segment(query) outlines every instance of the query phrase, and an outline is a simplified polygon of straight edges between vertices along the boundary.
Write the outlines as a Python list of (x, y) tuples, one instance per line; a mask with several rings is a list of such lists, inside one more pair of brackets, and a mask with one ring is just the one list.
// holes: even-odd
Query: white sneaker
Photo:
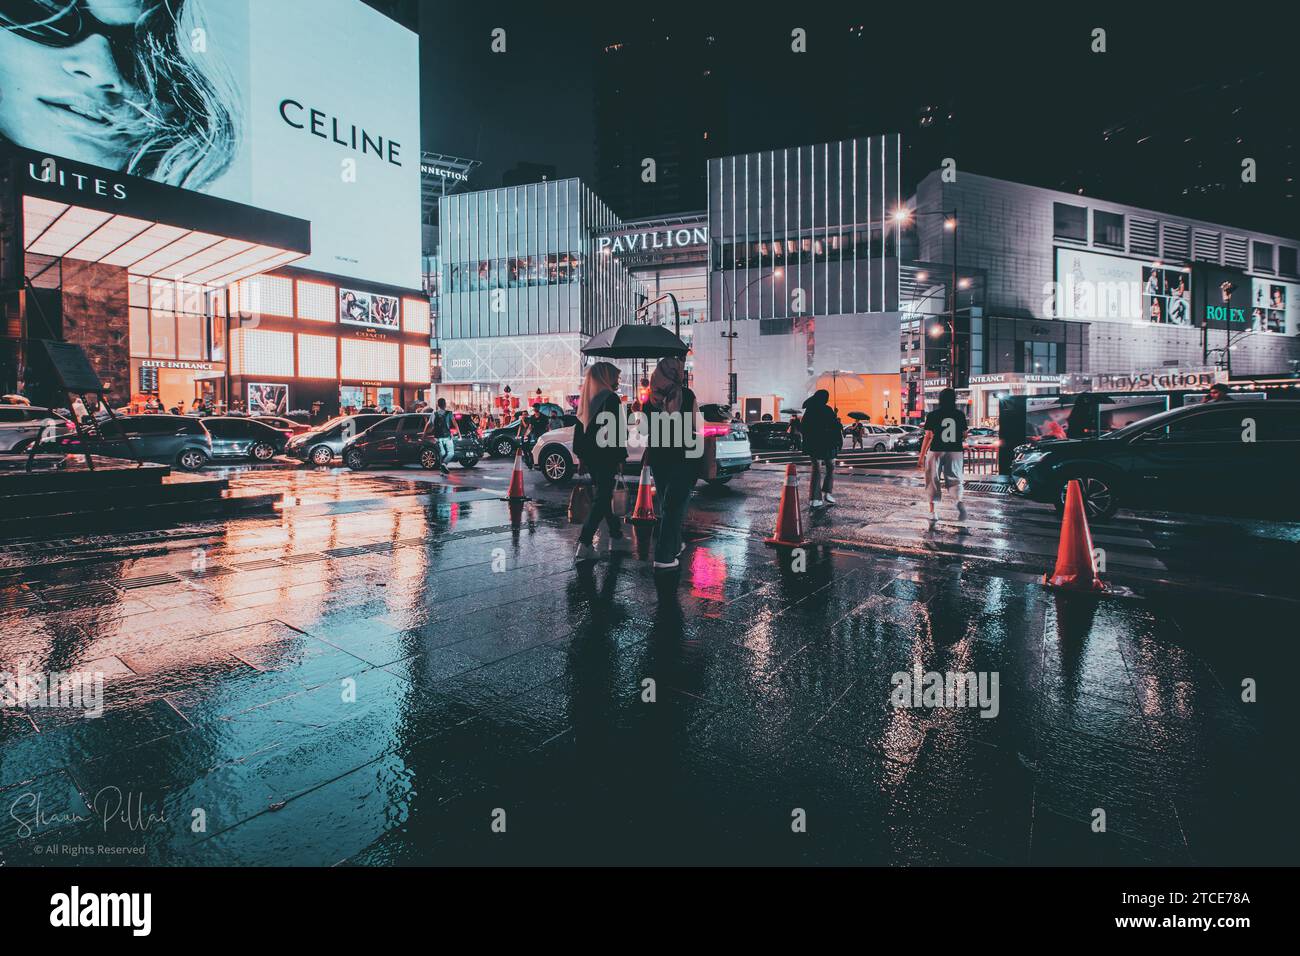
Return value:
[(574, 558), (575, 564), (587, 561), (593, 561), (599, 559), (599, 553), (592, 545), (579, 542), (576, 549)]
[(679, 562), (676, 558), (670, 562), (664, 563), (654, 561), (653, 566), (655, 571), (670, 570), (679, 568)]
[(835, 498), (829, 493), (826, 493), (824, 499), (824, 501), (829, 505), (833, 505), (837, 503)]
[(960, 521), (965, 521), (967, 518), (967, 510), (964, 502), (959, 501), (957, 504), (958, 517)]
[(631, 542), (628, 536), (624, 535), (616, 538), (610, 537), (605, 538), (606, 549), (611, 553), (629, 553), (633, 550)]
[(810, 509), (818, 509), (826, 507), (826, 503), (821, 499), (812, 499), (809, 504)]

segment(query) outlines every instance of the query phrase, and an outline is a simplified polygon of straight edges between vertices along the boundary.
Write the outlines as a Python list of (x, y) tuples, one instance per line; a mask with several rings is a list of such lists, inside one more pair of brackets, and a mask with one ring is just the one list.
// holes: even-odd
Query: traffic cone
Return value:
[(1081, 482), (1075, 478), (1068, 482), (1058, 554), (1054, 571), (1050, 576), (1044, 576), (1042, 583), (1052, 587), (1085, 591), (1098, 591), (1106, 589), (1097, 574), (1093, 560), (1093, 544), (1086, 517)]
[(765, 544), (781, 547), (801, 547), (806, 543), (804, 539), (802, 521), (798, 497), (797, 472), (795, 464), (791, 463), (787, 465), (786, 476), (780, 500), (776, 526), (773, 536), (766, 539)]
[(627, 516), (627, 522), (634, 524), (647, 524), (655, 522), (657, 518), (655, 512), (655, 489), (653, 476), (648, 463), (643, 463), (638, 483), (638, 491), (633, 511)]
[(525, 494), (524, 481), (524, 469), (522, 455), (522, 445), (517, 449), (510, 481), (505, 500), (512, 501), (522, 501), (529, 500)]

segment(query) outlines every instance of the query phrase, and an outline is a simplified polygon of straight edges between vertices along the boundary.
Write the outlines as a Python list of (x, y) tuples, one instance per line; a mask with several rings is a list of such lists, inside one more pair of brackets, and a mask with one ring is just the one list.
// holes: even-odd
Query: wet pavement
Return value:
[[(972, 495), (969, 521), (926, 523), (913, 474), (860, 475), (840, 481), (837, 507), (810, 520), (806, 567), (768, 547), (781, 469), (764, 469), (694, 496), (681, 578), (654, 579), (644, 549), (575, 570), (566, 492), (527, 476), (532, 501), (512, 509), (503, 499), (508, 463), (488, 462), (445, 480), (422, 473), (266, 468), (234, 473), (232, 488), (286, 493), (282, 512), (152, 530), (0, 546), (0, 672), (102, 678), (102, 717), (34, 700), (0, 709), (0, 860), (9, 865), (521, 863), (1244, 864), (1297, 862), (1295, 720), (1282, 682), (1300, 663), (1294, 635), (1297, 526), (1128, 516), (1093, 531), (1125, 596), (1060, 596), (1037, 583), (1056, 548), (1053, 510), (993, 495)], [(894, 675), (997, 675), (997, 696), (979, 706), (893, 706)], [(1257, 683), (1257, 702), (1243, 702), (1243, 681)]]

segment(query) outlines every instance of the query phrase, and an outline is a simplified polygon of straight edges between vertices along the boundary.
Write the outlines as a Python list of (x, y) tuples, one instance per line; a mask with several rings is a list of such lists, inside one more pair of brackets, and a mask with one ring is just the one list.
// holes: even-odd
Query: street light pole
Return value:
[[(745, 285), (732, 296), (727, 297), (729, 307), (728, 312), (728, 331), (720, 334), (728, 340), (728, 368), (727, 391), (729, 404), (738, 399), (738, 387), (733, 396), (733, 384), (735, 380), (734, 365), (734, 341), (738, 334), (734, 330), (734, 309), (739, 296), (745, 292), (751, 287), (768, 276), (760, 275)], [(781, 268), (777, 267), (770, 274), (774, 280), (782, 277), (783, 273)], [(724, 271), (722, 278), (725, 294), (726, 290), (726, 275)]]
[(956, 209), (951, 212), (952, 252), (952, 286), (950, 298), (949, 323), (950, 345), (950, 381), (949, 386), (955, 391), (958, 387), (958, 352), (956, 322), (956, 304), (958, 288), (957, 243), (957, 226)]

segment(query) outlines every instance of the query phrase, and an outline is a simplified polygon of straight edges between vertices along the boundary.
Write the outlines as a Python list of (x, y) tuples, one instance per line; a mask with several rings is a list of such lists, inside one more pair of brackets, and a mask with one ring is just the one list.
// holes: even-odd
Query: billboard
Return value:
[(339, 318), (342, 323), (390, 331), (398, 331), (400, 323), (399, 300), (394, 297), (364, 291), (342, 288), (338, 290), (339, 302)]
[(1191, 275), (1189, 269), (1171, 266), (1156, 261), (1125, 258), (1073, 249), (1057, 248), (1054, 314), (1057, 318), (1189, 326), (1196, 324), (1192, 310)]
[[(416, 35), (357, 0), (127, 0), (101, 4), (47, 0), (0, 0), (0, 139), (55, 160), (62, 159), (199, 192), (310, 221), (312, 255), (298, 264), (307, 268), (410, 289), (420, 288), (420, 185), (418, 43)], [(132, 214), (130, 188), (123, 189), (123, 213)]]

